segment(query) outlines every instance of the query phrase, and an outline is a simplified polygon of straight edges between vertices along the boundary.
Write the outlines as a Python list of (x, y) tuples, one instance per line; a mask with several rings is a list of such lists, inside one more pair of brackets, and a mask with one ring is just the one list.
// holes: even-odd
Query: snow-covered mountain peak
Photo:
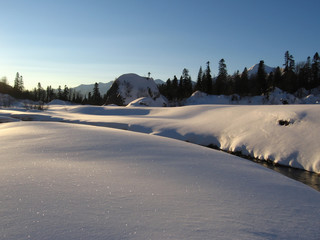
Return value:
[[(254, 65), (248, 69), (248, 75), (251, 76), (257, 74), (259, 66), (259, 63)], [(267, 66), (269, 65), (264, 65), (265, 69), (265, 72), (268, 74), (275, 71), (275, 68), (273, 67)]]

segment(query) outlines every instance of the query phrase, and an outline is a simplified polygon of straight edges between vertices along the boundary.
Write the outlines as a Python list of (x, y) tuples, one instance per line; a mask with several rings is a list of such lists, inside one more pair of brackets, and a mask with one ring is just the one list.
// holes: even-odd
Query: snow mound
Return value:
[(35, 122), (19, 122), (0, 124), (1, 139), (0, 158), (0, 211), (1, 239), (7, 240), (26, 239), (66, 240), (145, 239), (248, 239), (252, 240), (271, 239), (320, 239), (320, 193), (302, 184), (256, 164), (240, 158), (199, 146), (166, 138), (107, 128), (63, 123)]
[(155, 99), (149, 97), (145, 97), (139, 98), (131, 102), (126, 106), (128, 107), (139, 107), (143, 106), (152, 107), (166, 107), (168, 104), (166, 100), (161, 96)]
[(126, 106), (131, 102), (139, 98), (143, 97), (147, 97), (151, 98), (155, 100), (161, 97), (159, 90), (156, 84), (152, 78), (142, 77), (136, 74), (131, 73), (129, 74), (125, 74), (116, 79), (111, 87), (107, 93), (107, 97), (106, 104), (116, 104), (122, 106)]

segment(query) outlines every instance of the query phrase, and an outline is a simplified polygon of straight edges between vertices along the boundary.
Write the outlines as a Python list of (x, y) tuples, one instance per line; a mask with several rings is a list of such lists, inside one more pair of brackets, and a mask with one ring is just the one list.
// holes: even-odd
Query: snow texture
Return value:
[(116, 128), (145, 133), (153, 135), (158, 135), (207, 146), (212, 145), (227, 151), (237, 152), (260, 159), (269, 160), (279, 164), (307, 170), (313, 172), (320, 173), (320, 136), (319, 132), (320, 126), (320, 105), (251, 105), (199, 105), (171, 108), (133, 107), (99, 106), (59, 105), (50, 105), (49, 110), (45, 111), (6, 110), (0, 110), (0, 116), (11, 119), (79, 123), (90, 125)]
[[(33, 121), (5, 123), (0, 124), (1, 143), (0, 148), (0, 213), (0, 238), (4, 240), (29, 239), (53, 240), (106, 239), (252, 239), (320, 239), (320, 193), (304, 185), (254, 163), (237, 157), (189, 143), (161, 137), (108, 128), (77, 124)], [(153, 118), (166, 123), (184, 116), (189, 123), (191, 116), (198, 112), (198, 120), (212, 115), (211, 111), (221, 114), (226, 109), (215, 106), (211, 109), (190, 107), (169, 109), (165, 113), (158, 109), (73, 107), (63, 113), (70, 119), (72, 115), (78, 120), (87, 121), (86, 114), (96, 121), (100, 118), (111, 118), (117, 115), (131, 120), (151, 114)], [(249, 111), (242, 117), (247, 118), (254, 110), (255, 116), (264, 115), (270, 121), (269, 111), (273, 110), (275, 120), (279, 115), (295, 117), (290, 110), (285, 109), (277, 113), (274, 108), (267, 111), (247, 107), (247, 109), (228, 109), (240, 112), (244, 110)], [(315, 120), (317, 116), (311, 108), (303, 110), (308, 121)], [(276, 126), (284, 130), (293, 127), (295, 123), (287, 127)], [(173, 128), (174, 121), (171, 125), (172, 132), (179, 132)], [(58, 106), (52, 112), (59, 113)], [(187, 122), (179, 131), (188, 126)], [(219, 128), (213, 124), (212, 128)]]

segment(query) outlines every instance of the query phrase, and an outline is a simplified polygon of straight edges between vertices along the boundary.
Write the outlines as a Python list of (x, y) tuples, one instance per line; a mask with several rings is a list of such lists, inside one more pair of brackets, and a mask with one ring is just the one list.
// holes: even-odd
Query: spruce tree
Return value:
[(203, 75), (203, 81), (202, 79), (203, 87), (203, 91), (208, 94), (212, 94), (213, 92), (213, 86), (211, 72), (210, 66), (210, 62), (208, 60), (207, 65), (207, 67)]
[(248, 71), (246, 67), (245, 67), (241, 75), (241, 83), (239, 87), (239, 94), (242, 96), (244, 96), (249, 93), (249, 82)]
[(256, 81), (258, 94), (262, 94), (266, 93), (267, 89), (267, 78), (266, 80), (267, 75), (265, 71), (264, 61), (262, 59), (259, 64), (257, 73), (256, 77)]
[(292, 93), (297, 90), (297, 78), (295, 72), (295, 62), (293, 56), (288, 52), (290, 51), (286, 51), (285, 56), (284, 70), (283, 79), (283, 83), (282, 90)]
[(19, 73), (18, 71), (16, 74), (16, 76), (14, 82), (14, 87), (12, 87), (16, 90), (17, 94), (17, 98), (19, 94), (21, 97), (21, 93), (22, 93), (24, 89), (23, 78)]
[(185, 68), (184, 67), (182, 74), (181, 79), (180, 77), (180, 82), (181, 86), (178, 88), (182, 89), (180, 91), (182, 92), (181, 97), (181, 98), (185, 98), (189, 97), (192, 93), (193, 88), (191, 78), (189, 74), (189, 70)]
[(63, 92), (62, 97), (64, 101), (69, 101), (69, 94), (70, 92), (68, 86), (67, 88), (67, 84), (66, 86), (65, 84)]
[(216, 94), (220, 95), (221, 94), (226, 94), (227, 84), (227, 79), (228, 77), (227, 70), (224, 58), (219, 61), (219, 72), (217, 77), (215, 86), (216, 90)]
[(274, 87), (281, 88), (282, 90), (282, 73), (280, 68), (279, 66), (275, 69), (274, 74)]
[(198, 73), (197, 80), (195, 88), (195, 90), (198, 90), (204, 92), (203, 81), (203, 73), (201, 65)]
[(101, 96), (99, 89), (99, 84), (96, 82), (94, 85), (92, 97), (92, 104), (97, 105), (99, 105), (100, 104), (102, 99)]

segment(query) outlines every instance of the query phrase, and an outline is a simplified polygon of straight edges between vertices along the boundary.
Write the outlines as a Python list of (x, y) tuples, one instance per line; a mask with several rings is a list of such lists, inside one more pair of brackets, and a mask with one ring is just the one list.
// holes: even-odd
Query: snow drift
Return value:
[(37, 111), (5, 110), (0, 110), (0, 116), (5, 117), (9, 122), (8, 118), (13, 119), (45, 121), (54, 121), (95, 125), (123, 129), (168, 137), (203, 145), (213, 145), (226, 151), (239, 152), (245, 155), (272, 161), (279, 164), (303, 169), (314, 172), (320, 173), (320, 136), (319, 132), (320, 126), (320, 105), (314, 105), (224, 105), (199, 105), (169, 108), (135, 107), (126, 107), (106, 106), (102, 107), (94, 106), (84, 106), (50, 105), (49, 110), (42, 112)]
[[(27, 239), (58, 240), (103, 239), (225, 239), (320, 239), (320, 193), (308, 187), (246, 160), (196, 145), (161, 137), (107, 128), (63, 123), (17, 122), (0, 124), (1, 141), (0, 150), (0, 197), (1, 227), (0, 238), (6, 240)], [(183, 109), (175, 109), (178, 115), (182, 115)], [(139, 116), (143, 116), (148, 109), (144, 109)], [(175, 115), (162, 113), (168, 117)]]

